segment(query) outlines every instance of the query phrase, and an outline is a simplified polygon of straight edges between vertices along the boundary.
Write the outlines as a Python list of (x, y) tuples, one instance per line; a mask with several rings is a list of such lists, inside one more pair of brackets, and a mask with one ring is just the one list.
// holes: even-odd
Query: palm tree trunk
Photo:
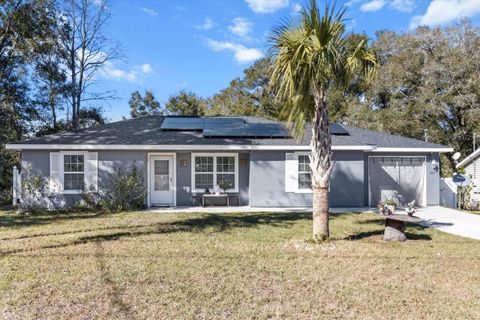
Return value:
[(315, 106), (315, 112), (312, 127), (311, 152), (310, 166), (312, 173), (313, 203), (313, 237), (314, 241), (322, 241), (329, 238), (329, 216), (328, 191), (330, 175), (333, 168), (331, 164), (331, 139), (330, 124), (328, 116), (328, 109), (325, 92), (322, 88), (320, 91), (314, 94)]

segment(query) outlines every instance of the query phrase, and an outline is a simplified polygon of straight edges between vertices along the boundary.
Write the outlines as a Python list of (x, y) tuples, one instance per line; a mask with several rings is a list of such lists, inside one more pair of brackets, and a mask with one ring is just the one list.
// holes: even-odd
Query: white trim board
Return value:
[[(137, 145), (115, 144), (108, 145), (106, 144), (7, 144), (5, 149), (14, 150), (144, 150), (159, 151), (163, 150), (168, 151), (196, 151), (209, 150), (226, 151), (249, 150), (271, 150), (300, 151), (310, 151), (310, 145)], [(453, 152), (453, 148), (446, 147), (438, 148), (384, 148), (371, 145), (356, 145), (350, 146), (347, 145), (343, 146), (332, 146), (332, 151), (355, 151), (388, 152), (417, 152), (421, 153), (428, 152), (439, 152), (437, 153)]]
[(436, 148), (397, 148), (377, 147), (379, 148), (375, 148), (372, 152), (416, 152), (420, 153), (429, 152), (433, 152), (444, 153), (453, 152), (453, 148), (448, 147)]
[(474, 152), (469, 155), (459, 163), (456, 166), (456, 168), (463, 167), (467, 164), (468, 164), (472, 161), (479, 155), (480, 155), (480, 148)]

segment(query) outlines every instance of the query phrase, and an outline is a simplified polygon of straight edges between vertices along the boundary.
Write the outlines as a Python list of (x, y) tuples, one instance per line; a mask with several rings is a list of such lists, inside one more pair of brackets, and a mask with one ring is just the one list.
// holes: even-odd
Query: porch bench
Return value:
[(223, 194), (215, 195), (217, 194), (203, 194), (201, 195), (192, 195), (191, 200), (192, 198), (192, 206), (197, 206), (199, 202), (202, 207), (203, 207), (207, 206), (209, 201), (207, 200), (220, 199), (224, 199), (225, 203), (227, 207), (231, 206), (232, 202), (232, 198), (237, 200), (236, 202), (238, 206), (240, 202), (239, 196), (235, 195)]

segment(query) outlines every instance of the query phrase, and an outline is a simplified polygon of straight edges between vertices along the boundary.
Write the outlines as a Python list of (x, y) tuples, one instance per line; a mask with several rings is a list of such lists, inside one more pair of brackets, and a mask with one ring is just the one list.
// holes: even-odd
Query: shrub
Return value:
[(30, 169), (28, 169), (27, 174), (23, 176), (21, 182), (20, 201), (19, 206), (21, 210), (25, 212), (34, 213), (43, 208), (48, 207), (50, 202), (48, 198), (48, 183), (46, 179), (39, 175), (32, 175)]
[(144, 207), (144, 201), (147, 193), (142, 173), (137, 167), (135, 163), (133, 163), (124, 169), (118, 167), (114, 168), (114, 172), (110, 176), (108, 180), (109, 182), (105, 191), (97, 192), (85, 192), (82, 197), (82, 205), (90, 209), (105, 209), (112, 212), (126, 211), (140, 209)]
[(0, 205), (11, 205), (13, 201), (12, 191), (11, 187), (10, 189), (0, 191)]

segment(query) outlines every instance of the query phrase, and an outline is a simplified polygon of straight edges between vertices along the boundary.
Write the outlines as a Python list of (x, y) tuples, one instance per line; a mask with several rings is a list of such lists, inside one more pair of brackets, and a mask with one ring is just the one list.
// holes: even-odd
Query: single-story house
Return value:
[(462, 168), (465, 170), (465, 174), (469, 177), (475, 179), (480, 179), (480, 149), (477, 149), (469, 155), (456, 165), (457, 168)]
[[(304, 141), (298, 141), (290, 137), (282, 123), (253, 117), (199, 117), (148, 116), (106, 124), (73, 132), (55, 134), (31, 139), (7, 145), (8, 149), (20, 150), (22, 175), (29, 170), (34, 174), (49, 178), (51, 191), (61, 195), (64, 205), (73, 205), (85, 188), (101, 191), (108, 187), (108, 180), (114, 167), (124, 167), (134, 162), (142, 172), (148, 195), (145, 201), (148, 206), (189, 206), (208, 189), (212, 191), (217, 189), (220, 181), (228, 182), (232, 203), (257, 207), (303, 207), (312, 205), (312, 192), (310, 184), (309, 155), (310, 130), (306, 130)], [(398, 194), (405, 202), (415, 200), (420, 206), (439, 205), (439, 153), (452, 151), (451, 147), (398, 136), (361, 129), (342, 124), (333, 123), (331, 127), (333, 136), (333, 161), (334, 165), (329, 192), (330, 205), (339, 207), (374, 206), (378, 201)]]
[(457, 164), (456, 168), (463, 168), (465, 172), (465, 176), (470, 179), (470, 185), (472, 186), (471, 195), (470, 194), (471, 200), (480, 201), (480, 149), (477, 149)]

